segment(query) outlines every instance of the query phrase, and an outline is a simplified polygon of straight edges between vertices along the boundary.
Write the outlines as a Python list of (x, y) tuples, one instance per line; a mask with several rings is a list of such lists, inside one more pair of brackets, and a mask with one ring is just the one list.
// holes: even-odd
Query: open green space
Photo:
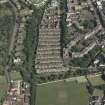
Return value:
[(7, 86), (8, 88), (7, 83), (5, 77), (6, 76), (0, 76), (0, 105), (1, 105), (1, 104), (5, 97), (7, 90)]
[(22, 80), (22, 77), (20, 73), (18, 72), (14, 72), (16, 71), (13, 72), (9, 75), (11, 75), (11, 80)]
[(67, 81), (69, 82), (65, 81), (59, 81), (61, 82), (57, 82), (45, 84), (39, 85), (37, 86), (36, 99), (36, 105), (88, 105), (88, 101), (89, 97), (88, 90), (87, 92), (86, 87), (85, 83), (80, 83), (82, 84), (75, 82), (77, 81), (71, 81), (73, 82)]
[(45, 0), (31, 0), (33, 3), (38, 4), (36, 3), (40, 3)]
[(100, 50), (98, 47), (94, 47), (90, 52), (89, 50), (89, 53), (85, 55), (81, 58), (74, 58), (74, 59), (70, 61), (70, 65), (73, 66), (87, 67), (92, 64), (92, 60), (93, 61)]
[(8, 60), (8, 55), (9, 47), (11, 40), (12, 33), (14, 28), (13, 29), (14, 25), (15, 17), (13, 11), (12, 12), (12, 8), (7, 2), (6, 4), (0, 5), (0, 74), (4, 74), (3, 73), (4, 66)]
[(96, 75), (98, 76), (93, 77), (95, 76), (87, 76), (88, 80), (91, 84), (93, 86), (105, 85), (105, 81), (102, 79), (101, 75)]

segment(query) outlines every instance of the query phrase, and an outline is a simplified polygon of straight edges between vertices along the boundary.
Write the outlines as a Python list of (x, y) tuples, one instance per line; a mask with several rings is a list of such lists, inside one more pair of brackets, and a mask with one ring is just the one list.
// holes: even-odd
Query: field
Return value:
[(85, 83), (80, 84), (75, 81), (71, 82), (61, 81), (62, 82), (52, 83), (40, 85), (37, 86), (36, 101), (36, 105), (87, 105), (88, 103), (88, 99), (89, 95), (86, 89), (85, 84)]
[(14, 22), (15, 19), (13, 13), (11, 9), (12, 9), (10, 5), (9, 7), (9, 4), (3, 4), (5, 5), (0, 5), (0, 74), (4, 74), (3, 73), (4, 66), (8, 60), (8, 54), (10, 42), (12, 33), (13, 32)]
[(1, 105), (2, 100), (4, 99), (6, 94), (7, 88), (7, 84), (4, 76), (0, 76), (0, 105)]
[(11, 72), (10, 76), (11, 74), (11, 80), (15, 80), (13, 81), (18, 80), (22, 80), (22, 78), (19, 72), (14, 72), (16, 71), (12, 72)]
[(101, 75), (96, 75), (95, 77), (90, 75), (91, 76), (87, 76), (88, 80), (91, 84), (92, 86), (96, 86), (105, 85), (105, 81), (102, 79)]
[(40, 3), (44, 0), (31, 0), (33, 3), (38, 4), (36, 3)]

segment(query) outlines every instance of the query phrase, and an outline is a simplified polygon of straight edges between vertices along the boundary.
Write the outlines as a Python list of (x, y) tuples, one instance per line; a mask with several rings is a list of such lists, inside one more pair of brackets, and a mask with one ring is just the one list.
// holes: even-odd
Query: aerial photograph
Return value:
[(105, 105), (105, 0), (0, 0), (0, 105)]

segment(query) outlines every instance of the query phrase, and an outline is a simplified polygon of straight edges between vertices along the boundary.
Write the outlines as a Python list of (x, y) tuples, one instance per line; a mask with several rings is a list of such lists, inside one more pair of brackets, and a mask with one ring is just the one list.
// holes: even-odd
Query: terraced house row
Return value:
[(59, 7), (59, 3), (55, 1), (53, 2), (52, 0), (52, 3), (48, 5), (48, 6), (45, 10), (40, 26), (39, 33), (39, 38), (38, 42), (37, 53), (35, 62), (35, 66), (37, 73), (41, 74), (46, 73), (53, 73), (65, 71), (67, 70), (63, 65), (63, 61), (61, 57), (61, 46), (60, 39), (61, 35), (60, 22), (60, 14), (61, 12)]

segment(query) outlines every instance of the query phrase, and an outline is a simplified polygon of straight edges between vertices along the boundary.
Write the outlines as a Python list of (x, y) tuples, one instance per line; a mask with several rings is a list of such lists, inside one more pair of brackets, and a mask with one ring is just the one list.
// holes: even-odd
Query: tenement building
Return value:
[(53, 73), (62, 72), (67, 70), (63, 65), (63, 61), (60, 55), (61, 55), (60, 52), (61, 54), (60, 50), (61, 52), (60, 41), (61, 32), (60, 25), (60, 14), (61, 12), (59, 8), (59, 3), (54, 0), (53, 0), (51, 4), (49, 4), (47, 8), (46, 8), (40, 25), (39, 32), (39, 38), (37, 50), (35, 64), (35, 68), (38, 74), (47, 73)]

